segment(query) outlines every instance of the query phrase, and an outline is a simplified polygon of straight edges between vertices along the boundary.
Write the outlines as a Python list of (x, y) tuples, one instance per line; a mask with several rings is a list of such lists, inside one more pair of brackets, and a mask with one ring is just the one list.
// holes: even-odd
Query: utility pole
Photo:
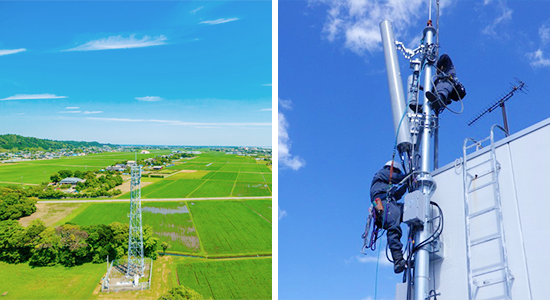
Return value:
[[(424, 93), (420, 94), (418, 86), (421, 79), (420, 74), (424, 77), (423, 90), (429, 92), (432, 88), (432, 79), (434, 71), (434, 65), (437, 59), (437, 44), (433, 43), (437, 31), (429, 20), (423, 32), (423, 44), (414, 50), (406, 49), (403, 44), (394, 40), (393, 30), (390, 22), (386, 20), (380, 23), (389, 87), (391, 104), (396, 137), (397, 147), (403, 162), (409, 162), (409, 158), (420, 156), (420, 164), (415, 158), (409, 165), (409, 172), (414, 172), (415, 184), (410, 192), (418, 190), (421, 194), (418, 199), (418, 205), (423, 207), (424, 215), (418, 215), (418, 224), (410, 224), (410, 230), (415, 233), (415, 240), (417, 244), (427, 240), (431, 235), (429, 223), (431, 217), (430, 198), (436, 188), (435, 182), (431, 176), (432, 148), (431, 140), (436, 126), (435, 117), (430, 104)], [(429, 243), (416, 250), (414, 262), (414, 300), (428, 300), (430, 259), (428, 248), (432, 245)], [(411, 96), (424, 99), (421, 111), (410, 114), (405, 101), (396, 50), (396, 45), (404, 52), (405, 58), (410, 59), (410, 65), (413, 70), (410, 87)], [(408, 113), (411, 119), (405, 119)], [(412, 58), (418, 55), (420, 59)]]

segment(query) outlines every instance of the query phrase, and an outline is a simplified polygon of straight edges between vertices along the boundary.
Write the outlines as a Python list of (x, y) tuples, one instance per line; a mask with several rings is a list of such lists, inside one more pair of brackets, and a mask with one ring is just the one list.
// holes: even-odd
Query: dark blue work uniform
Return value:
[[(402, 221), (403, 207), (402, 203), (395, 202), (400, 199), (406, 191), (407, 186), (405, 184), (394, 192), (390, 198), (387, 193), (389, 188), (390, 178), (390, 172), (389, 167), (386, 166), (376, 173), (373, 179), (370, 192), (371, 200), (374, 204), (376, 198), (380, 198), (384, 207), (384, 213), (379, 215), (377, 219), (377, 225), (387, 230), (387, 236), (388, 244), (394, 257), (394, 253), (398, 251), (401, 256), (402, 245), (401, 240), (402, 232), (400, 225)], [(391, 184), (396, 184), (402, 181), (406, 176), (406, 175), (395, 172), (395, 167), (391, 180)], [(384, 218), (384, 224), (382, 224), (382, 220)]]

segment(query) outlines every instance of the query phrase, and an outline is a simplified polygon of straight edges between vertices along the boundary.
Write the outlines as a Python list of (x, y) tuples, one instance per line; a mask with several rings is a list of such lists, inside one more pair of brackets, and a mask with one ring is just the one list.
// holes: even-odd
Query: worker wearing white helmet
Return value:
[[(376, 173), (373, 179), (370, 192), (371, 200), (376, 209), (377, 213), (376, 221), (378, 226), (387, 230), (387, 235), (388, 245), (390, 249), (394, 263), (394, 272), (399, 273), (403, 272), (406, 266), (402, 251), (403, 246), (400, 240), (402, 235), (402, 231), (400, 225), (402, 221), (403, 207), (403, 203), (396, 203), (403, 195), (406, 192), (407, 184), (404, 184), (396, 189), (393, 193), (389, 194), (390, 184), (399, 184), (406, 176), (403, 167), (400, 162), (392, 161), (388, 161), (381, 170)], [(390, 169), (393, 163), (393, 170)]]

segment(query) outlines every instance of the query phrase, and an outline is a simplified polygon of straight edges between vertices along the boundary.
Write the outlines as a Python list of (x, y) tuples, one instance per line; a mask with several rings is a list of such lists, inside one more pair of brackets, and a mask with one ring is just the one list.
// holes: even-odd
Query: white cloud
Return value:
[(287, 109), (292, 109), (292, 101), (290, 100), (279, 99), (278, 104), (282, 106), (282, 108)]
[(210, 123), (192, 122), (186, 122), (175, 120), (168, 120), (146, 119), (138, 119), (116, 118), (106, 118), (88, 117), (85, 119), (103, 121), (126, 122), (131, 122), (154, 123), (161, 123), (170, 125), (185, 126), (196, 126), (197, 128), (202, 126), (204, 129), (204, 126), (261, 126), (259, 127), (266, 126), (271, 126), (271, 123), (253, 123), (255, 122), (247, 123), (242, 122), (240, 123), (236, 123), (222, 122), (218, 123), (214, 122)]
[[(298, 156), (294, 156), (290, 154), (291, 142), (288, 133), (288, 129), (289, 125), (283, 113), (279, 111), (278, 116), (278, 160), (283, 166), (288, 167), (294, 170), (298, 170), (305, 165), (305, 161)], [(278, 100), (281, 106), (289, 108), (291, 107), (291, 100)], [(285, 101), (285, 104), (281, 103), (281, 101)]]
[(271, 88), (272, 84), (270, 83), (268, 84), (262, 84), (262, 86), (270, 86)]
[(280, 209), (280, 207), (278, 207), (278, 220), (282, 220), (281, 219), (288, 216), (288, 213), (284, 210)]
[(152, 102), (160, 101), (164, 99), (163, 98), (156, 96), (147, 96), (145, 97), (136, 97), (135, 99), (139, 101)]
[(220, 18), (222, 19), (213, 20), (203, 21), (198, 24), (207, 24), (212, 25), (221, 24), (233, 21), (240, 20), (237, 18)]
[(84, 111), (83, 114), (96, 114), (103, 113), (103, 111)]
[(18, 94), (16, 95), (1, 99), (0, 100), (26, 100), (45, 99), (53, 99), (68, 98), (65, 96), (59, 96), (52, 94)]
[(79, 109), (79, 107), (66, 107), (66, 109)]
[(6, 55), (13, 54), (25, 51), (27, 50), (25, 48), (21, 48), (19, 49), (4, 50), (0, 50), (0, 56)]
[(345, 0), (339, 1), (317, 0), (328, 5), (327, 18), (323, 30), (328, 40), (332, 42), (343, 39), (345, 47), (360, 55), (366, 52), (373, 53), (381, 50), (381, 41), (379, 25), (382, 20), (390, 20), (393, 24), (396, 37), (402, 37), (407, 35), (407, 29), (412, 25), (416, 24), (420, 18), (424, 16), (423, 12), (427, 10), (429, 1), (419, 0), (389, 0), (385, 2), (369, 0)]
[(195, 14), (196, 13), (203, 8), (205, 7), (203, 6), (201, 6), (189, 12), (192, 14)]
[(263, 108), (265, 109), (261, 109), (260, 111), (272, 111), (272, 108)]
[(57, 113), (81, 113), (81, 111), (76, 111), (73, 110), (69, 111), (60, 111)]
[(527, 57), (531, 60), (530, 65), (534, 67), (550, 67), (550, 59), (544, 57), (544, 52), (540, 49), (539, 49), (534, 52), (530, 53), (527, 53)]
[(125, 49), (146, 47), (162, 45), (165, 45), (167, 38), (162, 35), (157, 37), (153, 37), (145, 36), (140, 39), (136, 39), (134, 34), (127, 38), (120, 36), (113, 36), (96, 40), (89, 41), (86, 44), (62, 51), (89, 51), (100, 50), (121, 49)]
[(539, 29), (539, 34), (541, 41), (542, 44), (545, 45), (549, 43), (550, 41), (550, 26), (547, 24), (543, 24)]
[[(504, 23), (508, 21), (511, 21), (513, 12), (513, 10), (508, 7), (504, 1), (498, 1), (497, 5), (500, 12), (499, 16), (493, 20), (493, 22), (484, 28), (482, 31), (483, 34), (493, 37), (498, 37), (502, 35), (502, 31), (496, 29), (499, 24)], [(484, 2), (485, 5), (490, 4)], [(493, 3), (492, 1), (489, 3)]]

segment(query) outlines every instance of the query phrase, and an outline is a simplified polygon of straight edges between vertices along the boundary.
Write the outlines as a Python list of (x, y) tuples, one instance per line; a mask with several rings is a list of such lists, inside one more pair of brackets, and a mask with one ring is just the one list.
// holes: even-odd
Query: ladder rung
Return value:
[(485, 271), (475, 274), (472, 275), (472, 277), (477, 277), (483, 275), (484, 275), (495, 272), (502, 270), (506, 269), (504, 268), (506, 267), (503, 266), (499, 267)]
[(484, 160), (478, 163), (471, 167), (469, 167), (466, 169), (467, 171), (480, 166), (481, 165), (492, 161), (492, 158), (491, 158), (487, 160)]
[(469, 215), (468, 217), (471, 219), (478, 216), (492, 211), (498, 208), (497, 206), (494, 206), (487, 208), (476, 212)]
[(500, 238), (502, 236), (499, 234), (496, 234), (489, 236), (475, 240), (470, 244), (470, 247), (478, 245), (484, 243)]
[(495, 184), (496, 182), (493, 180), (480, 186), (468, 191), (468, 193), (472, 193), (478, 190), (488, 186), (491, 185)]
[(480, 285), (475, 285), (479, 288), (481, 288), (496, 284), (501, 283), (506, 281), (506, 279), (501, 279), (494, 281), (490, 280), (486, 280)]

